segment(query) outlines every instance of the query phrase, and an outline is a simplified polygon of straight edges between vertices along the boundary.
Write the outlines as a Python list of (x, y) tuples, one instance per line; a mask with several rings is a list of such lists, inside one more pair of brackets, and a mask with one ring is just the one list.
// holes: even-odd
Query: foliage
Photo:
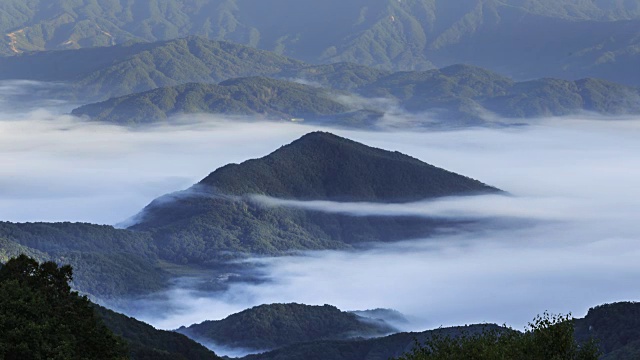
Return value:
[[(83, 106), (72, 111), (77, 115), (86, 115), (95, 120), (129, 125), (166, 120), (168, 116), (181, 113), (206, 113), (248, 115), (261, 118), (282, 119), (304, 118), (307, 123), (315, 121), (343, 126), (373, 128), (390, 107), (367, 102), (349, 106), (339, 100), (339, 96), (359, 95), (368, 98), (388, 98), (396, 101), (399, 106), (413, 113), (431, 112), (447, 124), (482, 124), (488, 113), (507, 118), (525, 118), (567, 115), (585, 111), (614, 115), (640, 113), (640, 90), (603, 80), (587, 79), (572, 81), (547, 78), (520, 82), (481, 68), (465, 65), (456, 65), (437, 70), (389, 73), (351, 64), (335, 64), (305, 68), (288, 75), (335, 88), (347, 88), (356, 93), (339, 92), (313, 86), (261, 77), (244, 78), (228, 80), (217, 85), (195, 83), (162, 88), (111, 99), (103, 102)], [(433, 119), (426, 124), (433, 125)]]
[(459, 336), (464, 333), (472, 335), (483, 331), (506, 330), (495, 325), (482, 324), (484, 325), (472, 325), (461, 327), (444, 328), (416, 333), (410, 333), (404, 332), (378, 338), (333, 341), (329, 340), (308, 342), (295, 344), (261, 354), (249, 355), (242, 359), (249, 360), (295, 360), (299, 359), (318, 360), (330, 359), (335, 360), (386, 360), (390, 358), (400, 356), (412, 349), (416, 339), (423, 342), (434, 336)]
[(222, 193), (233, 195), (260, 194), (275, 197), (302, 200), (365, 201), (390, 202), (403, 202), (443, 196), (496, 192), (498, 190), (476, 180), (444, 170), (404, 154), (375, 148), (325, 132), (312, 132), (260, 159), (248, 160), (239, 165), (233, 164), (219, 168), (199, 183), (214, 188)]
[(159, 290), (166, 284), (167, 274), (159, 269), (156, 245), (149, 234), (118, 229), (108, 226), (79, 223), (23, 223), (19, 224), (0, 222), (0, 248), (5, 257), (27, 254), (41, 261), (49, 260), (73, 265), (75, 269), (73, 286), (76, 290), (95, 296), (104, 300), (116, 298), (126, 295), (135, 295)]
[(45, 262), (41, 264), (25, 255), (21, 255), (8, 261), (0, 270), (0, 359), (122, 359), (126, 357), (126, 348), (100, 321), (86, 297), (81, 297), (70, 289), (69, 283), (72, 278), (72, 268), (67, 265), (59, 267), (54, 262)]
[(628, 302), (622, 302), (618, 303), (601, 305), (590, 309), (586, 317), (575, 321), (576, 333), (576, 338), (583, 341), (591, 337), (598, 339), (598, 345), (604, 355), (603, 360), (613, 360), (636, 359), (640, 353), (640, 303)]
[(193, 82), (217, 82), (235, 77), (259, 75), (270, 75), (302, 67), (303, 63), (276, 54), (222, 41), (213, 41), (198, 37), (190, 37), (153, 43), (131, 43), (111, 47), (24, 54), (0, 59), (0, 79), (25, 79), (43, 81), (56, 81), (71, 82), (74, 86), (72, 93), (84, 100), (95, 98), (101, 99), (170, 86)]
[(373, 148), (327, 133), (310, 133), (263, 158), (225, 166), (213, 172), (192, 189), (158, 199), (145, 208), (140, 215), (140, 222), (130, 229), (151, 231), (163, 258), (181, 263), (218, 261), (233, 252), (239, 252), (270, 255), (283, 254), (292, 250), (311, 249), (345, 248), (357, 243), (406, 239), (430, 234), (439, 226), (452, 223), (443, 220), (408, 217), (356, 216), (308, 211), (284, 207), (270, 207), (246, 195), (259, 194), (288, 199), (307, 200), (394, 202), (414, 201), (441, 196), (492, 193), (498, 190), (475, 180), (435, 167), (403, 154)]
[[(525, 79), (547, 76), (574, 78), (593, 76), (640, 86), (640, 79), (635, 71), (638, 53), (638, 22), (640, 18), (640, 5), (634, 1), (515, 0), (499, 1), (473, 0), (457, 3), (446, 0), (379, 1), (357, 0), (344, 1), (278, 0), (257, 3), (245, 0), (62, 0), (53, 2), (46, 0), (5, 0), (0, 3), (0, 30), (4, 36), (0, 42), (0, 54), (11, 55), (23, 51), (85, 48), (125, 43), (129, 41), (163, 41), (194, 35), (216, 40), (231, 41), (316, 63), (351, 62), (369, 66), (400, 70), (423, 70), (463, 62), (499, 69)], [(546, 29), (532, 35), (530, 28)]]
[(291, 303), (292, 304), (278, 304), (262, 305), (231, 315), (223, 320), (215, 321), (207, 321), (177, 330), (196, 339), (211, 341), (228, 346), (263, 350), (276, 348), (296, 343), (329, 339), (347, 339), (360, 336), (367, 337), (385, 335), (395, 330), (384, 322), (362, 318), (354, 314), (342, 311), (331, 305), (315, 306)]
[(328, 116), (349, 111), (348, 107), (330, 98), (328, 91), (324, 89), (290, 82), (259, 77), (226, 80), (218, 85), (210, 84), (189, 84), (157, 89), (146, 92), (111, 99), (104, 102), (82, 106), (71, 113), (75, 115), (85, 115), (96, 121), (106, 121), (121, 124), (137, 124), (165, 119), (169, 116), (184, 113), (210, 113), (240, 115), (251, 115), (271, 119), (289, 120), (295, 118), (305, 119), (311, 117)]
[(523, 82), (516, 82), (511, 79), (481, 68), (465, 65), (454, 65), (442, 69), (422, 72), (399, 72), (381, 78), (358, 89), (361, 95), (372, 97), (389, 97), (395, 99), (408, 110), (412, 112), (437, 111), (439, 118), (472, 121), (480, 120), (489, 113), (508, 118), (523, 118), (566, 115), (582, 111), (586, 111), (610, 114), (640, 113), (640, 90), (602, 80), (590, 79), (571, 81), (548, 78)]
[(552, 315), (545, 312), (542, 316), (537, 316), (525, 332), (488, 330), (478, 334), (469, 335), (465, 334), (457, 337), (445, 336), (435, 336), (429, 339), (423, 344), (418, 343), (411, 353), (398, 358), (398, 360), (418, 360), (422, 359), (445, 360), (469, 359), (474, 360), (514, 359), (527, 360), (598, 360), (599, 355), (597, 345), (593, 342), (578, 344), (574, 337), (574, 326), (570, 316)]
[(181, 334), (171, 331), (158, 330), (149, 325), (130, 317), (115, 312), (100, 306), (94, 305), (96, 311), (106, 326), (115, 334), (123, 338), (130, 350), (131, 359), (136, 360), (154, 359), (181, 360), (208, 360), (221, 359), (213, 353), (203, 346)]

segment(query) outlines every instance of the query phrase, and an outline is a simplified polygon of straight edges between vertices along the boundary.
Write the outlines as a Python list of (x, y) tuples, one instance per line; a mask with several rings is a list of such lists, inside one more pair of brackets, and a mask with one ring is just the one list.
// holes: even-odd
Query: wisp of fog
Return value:
[[(608, 302), (640, 299), (637, 280), (640, 276), (640, 228), (636, 219), (640, 211), (640, 119), (599, 119), (555, 118), (534, 120), (530, 126), (499, 128), (477, 128), (438, 132), (330, 130), (338, 135), (381, 148), (402, 152), (434, 165), (465, 175), (507, 191), (508, 195), (440, 199), (403, 205), (285, 201), (281, 199), (255, 198), (266, 206), (288, 206), (360, 216), (365, 214), (430, 216), (464, 218), (514, 218), (531, 220), (525, 227), (493, 227), (389, 244), (381, 244), (357, 251), (324, 251), (289, 257), (249, 260), (262, 265), (269, 281), (265, 283), (234, 283), (223, 293), (209, 293), (178, 285), (143, 301), (129, 314), (164, 329), (220, 318), (258, 304), (280, 302), (335, 305), (344, 310), (393, 307), (414, 320), (406, 329), (417, 330), (481, 322), (506, 323), (519, 329), (541, 311), (560, 312), (583, 316), (589, 307)], [(159, 195), (187, 188), (223, 164), (262, 156), (318, 127), (296, 124), (230, 121), (208, 117), (183, 125), (162, 125), (134, 130), (121, 127), (80, 122), (68, 116), (36, 111), (22, 114), (0, 114), (0, 219), (7, 221), (80, 221), (114, 224), (131, 216)]]

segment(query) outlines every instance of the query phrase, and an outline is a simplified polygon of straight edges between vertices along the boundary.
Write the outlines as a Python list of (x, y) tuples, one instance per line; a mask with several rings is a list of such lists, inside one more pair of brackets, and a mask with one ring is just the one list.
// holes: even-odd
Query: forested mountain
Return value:
[[(295, 344), (262, 354), (250, 355), (243, 358), (249, 360), (264, 360), (323, 359), (327, 357), (336, 360), (380, 360), (400, 356), (411, 351), (415, 345), (415, 339), (421, 344), (435, 336), (457, 336), (462, 332), (471, 335), (484, 331), (503, 331), (507, 330), (494, 325), (473, 325), (462, 328), (452, 328), (432, 330), (416, 333), (399, 333), (375, 339), (346, 341), (317, 341)], [(589, 310), (588, 314), (583, 318), (575, 319), (573, 323), (575, 334), (575, 339), (581, 344), (585, 344), (593, 339), (599, 347), (602, 353), (601, 360), (628, 360), (637, 359), (640, 352), (640, 304), (636, 303), (623, 302), (598, 306)]]
[(184, 335), (171, 331), (158, 330), (147, 324), (125, 315), (120, 314), (98, 305), (94, 305), (94, 309), (105, 325), (108, 328), (116, 335), (122, 338), (128, 347), (129, 355), (132, 360), (209, 360), (222, 359), (202, 345), (190, 339)]
[[(640, 114), (640, 89), (591, 78), (572, 81), (548, 78), (519, 82), (485, 69), (467, 65), (454, 65), (437, 70), (388, 73), (384, 72), (366, 71), (365, 67), (348, 64), (337, 64), (304, 68), (296, 74), (300, 81), (319, 84), (323, 86), (352, 89), (351, 93), (286, 81), (257, 77), (228, 80), (218, 84), (190, 84), (158, 89), (111, 99), (103, 102), (83, 106), (74, 110), (72, 114), (89, 116), (93, 120), (130, 125), (167, 120), (168, 116), (184, 113), (204, 113), (234, 115), (249, 115), (259, 118), (288, 120), (298, 118), (325, 124), (373, 128), (387, 111), (398, 111), (398, 107), (413, 114), (426, 113), (424, 125), (433, 125), (433, 114), (444, 124), (455, 125), (482, 124), (494, 118), (520, 119), (551, 116), (559, 116), (590, 112), (606, 115)], [(391, 100), (374, 105), (372, 100), (351, 101), (339, 99), (350, 95), (371, 99), (381, 98)]]
[(383, 321), (364, 318), (354, 314), (341, 311), (332, 305), (316, 306), (292, 303), (263, 305), (251, 308), (218, 321), (207, 321), (178, 329), (177, 331), (205, 342), (212, 342), (231, 347), (259, 350), (269, 350), (297, 343), (322, 340), (341, 340), (362, 337), (373, 337), (385, 335), (396, 331)]
[(592, 337), (598, 339), (599, 346), (604, 355), (601, 360), (625, 360), (638, 359), (640, 356), (640, 303), (630, 302), (622, 302), (618, 303), (600, 305), (590, 309), (585, 318), (576, 320), (576, 334), (577, 338), (582, 340)]
[(391, 358), (400, 356), (412, 350), (416, 344), (416, 340), (421, 343), (434, 336), (449, 336), (456, 337), (463, 333), (470, 335), (480, 333), (487, 330), (506, 331), (506, 329), (493, 324), (483, 324), (458, 327), (445, 328), (420, 332), (403, 332), (379, 338), (367, 339), (360, 339), (348, 341), (333, 341), (329, 340), (308, 342), (295, 344), (271, 351), (259, 354), (245, 356), (243, 360), (294, 360), (298, 359), (319, 360), (329, 359), (336, 360), (387, 360)]
[(325, 89), (296, 83), (259, 77), (228, 80), (217, 84), (190, 84), (161, 88), (142, 93), (111, 99), (104, 102), (83, 106), (73, 111), (73, 115), (88, 116), (93, 120), (131, 125), (166, 120), (168, 116), (185, 113), (209, 113), (233, 115), (249, 115), (266, 119), (293, 120), (300, 121), (306, 118), (330, 118), (335, 115), (347, 112), (351, 110), (348, 106), (337, 101), (334, 95)]
[(422, 70), (459, 63), (468, 63), (498, 71), (519, 80), (544, 77), (575, 79), (586, 77), (594, 77), (640, 86), (640, 76), (634, 70), (638, 61), (640, 5), (634, 1), (509, 0), (505, 1), (491, 0), (377, 0), (321, 1), (274, 0), (258, 2), (246, 0), (161, 0), (155, 1), (129, 0), (33, 1), (7, 0), (0, 4), (0, 31), (4, 36), (0, 45), (0, 53), (8, 55), (37, 50), (69, 49), (120, 44), (130, 41), (156, 41), (196, 35), (216, 40), (228, 40), (314, 63), (350, 62), (396, 70)]
[(368, 97), (385, 97), (396, 99), (406, 109), (411, 112), (432, 112), (445, 119), (472, 120), (494, 115), (506, 118), (523, 118), (566, 115), (584, 111), (611, 115), (640, 113), (640, 88), (629, 87), (611, 82), (591, 78), (572, 81), (548, 78), (519, 82), (485, 69), (467, 65), (454, 65), (441, 69), (422, 72), (398, 72), (381, 78), (358, 89), (360, 95)]
[(325, 132), (312, 132), (277, 150), (263, 158), (245, 161), (241, 164), (230, 164), (216, 170), (202, 180), (199, 185), (213, 188), (222, 194), (235, 195), (257, 194), (289, 199), (307, 200), (361, 201), (384, 202), (402, 202), (442, 196), (493, 192), (498, 190), (478, 181), (436, 167), (404, 154), (371, 147), (360, 143)]
[(137, 217), (137, 224), (130, 229), (152, 232), (162, 258), (178, 262), (199, 263), (215, 262), (221, 258), (233, 256), (233, 252), (263, 254), (280, 254), (293, 250), (311, 249), (346, 248), (361, 242), (398, 240), (425, 236), (448, 221), (412, 217), (358, 216), (310, 211), (280, 206), (273, 207), (251, 197), (256, 194), (288, 199), (385, 202), (404, 202), (444, 196), (494, 193), (498, 190), (480, 182), (433, 166), (404, 154), (374, 148), (327, 133), (315, 132), (305, 136), (261, 159), (249, 160), (241, 164), (230, 164), (216, 170), (191, 189), (159, 198), (146, 207)]
[(159, 268), (156, 246), (149, 234), (116, 229), (110, 226), (106, 226), (78, 223), (23, 223), (17, 224), (0, 222), (0, 240), (2, 255), (0, 260), (5, 261), (11, 257), (26, 254), (40, 261), (54, 261), (58, 263), (71, 264), (74, 268), (73, 288), (104, 300), (119, 298), (125, 295), (138, 295), (160, 290), (166, 286), (169, 275)]
[(151, 43), (129, 43), (112, 47), (107, 47), (23, 54), (18, 56), (0, 58), (0, 79), (20, 79), (55, 82), (70, 82), (76, 97), (84, 100), (94, 98), (104, 99), (157, 88), (182, 84), (191, 82), (214, 83), (235, 77), (276, 74), (285, 71), (292, 71), (304, 67), (302, 62), (277, 55), (273, 53), (227, 42), (213, 41), (197, 37), (189, 37), (167, 41)]

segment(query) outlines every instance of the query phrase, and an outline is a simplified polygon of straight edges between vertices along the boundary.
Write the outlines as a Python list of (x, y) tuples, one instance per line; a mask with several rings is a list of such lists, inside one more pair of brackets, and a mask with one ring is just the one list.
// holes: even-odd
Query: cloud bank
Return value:
[[(506, 323), (520, 329), (536, 314), (546, 310), (583, 316), (589, 307), (606, 302), (640, 299), (637, 280), (640, 276), (640, 229), (636, 223), (640, 208), (640, 119), (595, 119), (557, 118), (533, 120), (531, 126), (493, 129), (482, 128), (427, 132), (332, 130), (336, 134), (380, 148), (400, 151), (432, 164), (471, 177), (508, 191), (511, 196), (486, 196), (474, 198), (453, 198), (405, 205), (341, 204), (322, 202), (287, 203), (277, 199), (257, 199), (273, 206), (291, 206), (357, 215), (373, 214), (484, 218), (491, 217), (530, 219), (526, 226), (480, 229), (475, 231), (375, 246), (365, 250), (344, 252), (329, 251), (272, 259), (256, 259), (269, 283), (233, 283), (225, 293), (203, 292), (183, 283), (151, 298), (139, 300), (129, 313), (160, 328), (171, 329), (209, 319), (218, 319), (255, 305), (275, 302), (330, 303), (346, 311), (370, 308), (394, 308), (415, 319), (410, 327), (415, 330), (479, 322)], [(264, 155), (318, 127), (296, 124), (248, 122), (212, 117), (190, 117), (190, 122), (136, 129), (81, 122), (53, 111), (18, 112), (0, 111), (0, 219), (7, 221), (81, 221), (114, 224), (136, 213), (157, 196), (187, 188), (221, 165)]]

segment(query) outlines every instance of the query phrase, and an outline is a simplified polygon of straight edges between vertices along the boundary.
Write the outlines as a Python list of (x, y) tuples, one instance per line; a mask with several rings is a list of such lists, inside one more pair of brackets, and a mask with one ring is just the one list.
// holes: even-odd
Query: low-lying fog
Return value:
[[(443, 168), (463, 174), (508, 191), (510, 196), (490, 196), (415, 203), (405, 207), (395, 205), (311, 203), (283, 203), (277, 199), (259, 198), (271, 206), (295, 206), (363, 215), (370, 212), (394, 215), (407, 213), (451, 217), (501, 217), (531, 220), (510, 228), (492, 227), (476, 231), (386, 245), (351, 252), (325, 251), (301, 256), (259, 260), (271, 282), (260, 284), (233, 284), (224, 294), (208, 294), (177, 285), (158, 300), (145, 300), (144, 309), (130, 313), (158, 327), (171, 329), (209, 319), (219, 319), (257, 304), (278, 302), (337, 305), (340, 309), (394, 308), (413, 319), (410, 329), (417, 330), (479, 322), (505, 323), (520, 329), (537, 314), (546, 310), (584, 316), (590, 306), (621, 300), (640, 300), (638, 281), (640, 277), (640, 223), (640, 119), (581, 119), (560, 118), (536, 120), (528, 127), (427, 132), (406, 131), (384, 132), (337, 130), (331, 132), (377, 147), (397, 150)], [(144, 130), (129, 130), (112, 126), (78, 123), (70, 118), (41, 111), (18, 115), (0, 115), (0, 219), (10, 221), (82, 221), (114, 224), (135, 213), (157, 196), (188, 187), (221, 165), (266, 154), (316, 128), (302, 125), (211, 120), (206, 124), (155, 127)]]

